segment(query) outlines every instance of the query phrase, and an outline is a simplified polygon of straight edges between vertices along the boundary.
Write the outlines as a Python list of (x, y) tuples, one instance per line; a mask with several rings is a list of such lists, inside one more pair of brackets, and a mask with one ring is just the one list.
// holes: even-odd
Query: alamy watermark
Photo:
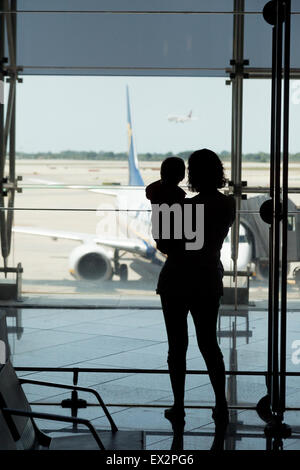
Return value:
[[(152, 234), (154, 239), (170, 240), (172, 238), (175, 240), (186, 239), (184, 240), (190, 240), (185, 242), (185, 246), (186, 250), (199, 250), (203, 247), (204, 241), (204, 204), (196, 204), (195, 206), (191, 204), (182, 205), (178, 203), (171, 204), (170, 206), (165, 203), (162, 204), (152, 204)], [(171, 224), (171, 214), (173, 214), (173, 224)], [(193, 220), (195, 223), (195, 229), (193, 229)], [(172, 225), (173, 232), (171, 235), (171, 226)]]
[(291, 81), (291, 100), (292, 104), (296, 105), (300, 104), (300, 81), (298, 80), (295, 80)]
[(106, 236), (115, 238), (115, 239), (134, 236), (140, 237), (147, 236), (152, 236), (154, 240), (185, 240), (185, 250), (200, 250), (204, 244), (204, 204), (183, 204), (175, 203), (171, 205), (165, 203), (161, 204), (152, 204), (151, 210), (148, 205), (143, 205), (135, 210), (128, 208), (125, 197), (119, 209), (114, 203), (103, 203), (98, 206), (96, 214), (99, 220), (96, 227), (96, 236), (101, 237)]
[(292, 343), (291, 348), (294, 350), (291, 357), (291, 360), (294, 365), (299, 365), (300, 363), (300, 340), (294, 340)]

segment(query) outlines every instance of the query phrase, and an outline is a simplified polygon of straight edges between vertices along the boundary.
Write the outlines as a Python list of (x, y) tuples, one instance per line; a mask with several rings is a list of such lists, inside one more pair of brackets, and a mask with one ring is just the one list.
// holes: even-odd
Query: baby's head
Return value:
[(185, 175), (185, 163), (181, 158), (177, 157), (168, 157), (162, 162), (161, 167), (160, 173), (162, 182), (166, 183), (177, 184), (184, 179)]

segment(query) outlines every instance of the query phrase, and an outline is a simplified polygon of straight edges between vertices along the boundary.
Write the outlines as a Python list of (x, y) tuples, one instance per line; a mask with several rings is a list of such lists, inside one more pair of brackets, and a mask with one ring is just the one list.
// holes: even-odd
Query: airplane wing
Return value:
[(113, 189), (100, 188), (94, 187), (96, 188), (91, 188), (91, 185), (73, 185), (67, 184), (57, 181), (51, 181), (46, 179), (36, 178), (28, 178), (25, 182), (25, 184), (27, 180), (29, 183), (33, 183), (34, 185), (51, 186), (55, 186), (58, 188), (64, 189), (87, 190), (93, 192), (99, 193), (105, 195), (114, 196), (114, 197), (118, 196), (118, 192), (117, 191)]
[(71, 232), (60, 230), (46, 229), (33, 227), (15, 226), (12, 230), (16, 233), (20, 233), (33, 235), (44, 236), (51, 238), (54, 240), (60, 239), (64, 239), (78, 241), (84, 243), (88, 243), (97, 244), (111, 248), (122, 250), (139, 255), (148, 257), (151, 252), (155, 250), (147, 242), (137, 238), (112, 238), (104, 238), (85, 233), (77, 232)]

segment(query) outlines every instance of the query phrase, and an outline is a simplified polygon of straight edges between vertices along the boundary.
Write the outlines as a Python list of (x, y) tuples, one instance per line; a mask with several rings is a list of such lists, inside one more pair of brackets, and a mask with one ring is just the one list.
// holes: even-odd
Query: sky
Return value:
[[(28, 152), (57, 152), (65, 150), (104, 151), (122, 152), (127, 150), (126, 106), (126, 84), (129, 86), (134, 134), (138, 153), (153, 152), (176, 152), (206, 147), (218, 152), (225, 150), (230, 151), (231, 141), (231, 86), (225, 85), (225, 78), (145, 77), (92, 77), (24, 76), (23, 83), (17, 85), (17, 151)], [(244, 80), (243, 141), (243, 153), (269, 151), (270, 131), (270, 80)], [(290, 149), (291, 153), (300, 152), (300, 82), (291, 81), (290, 117)], [(167, 118), (169, 114), (185, 115), (191, 110), (197, 119), (186, 123), (169, 122)]]

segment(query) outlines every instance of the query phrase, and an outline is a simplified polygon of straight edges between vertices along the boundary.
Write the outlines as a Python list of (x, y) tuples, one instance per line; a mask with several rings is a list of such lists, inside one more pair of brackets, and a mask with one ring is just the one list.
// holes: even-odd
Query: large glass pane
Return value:
[[(244, 57), (249, 60), (250, 67), (257, 68), (267, 68), (271, 69), (272, 65), (272, 26), (265, 21), (261, 12), (262, 12), (264, 6), (267, 2), (263, 0), (259, 0), (252, 2), (252, 0), (246, 3), (246, 8), (251, 5), (250, 11), (254, 13), (245, 15), (245, 42)], [(299, 68), (299, 50), (298, 46), (299, 42), (299, 24), (300, 20), (298, 12), (299, 5), (295, 1), (292, 5), (292, 12), (291, 23), (291, 68)], [(254, 12), (260, 12), (257, 14)]]
[[(23, 292), (29, 294), (35, 293), (68, 294), (76, 292), (95, 296), (150, 295), (156, 303), (155, 289), (158, 275), (164, 257), (156, 251), (151, 235), (150, 214), (150, 203), (146, 200), (144, 187), (129, 186), (129, 170), (126, 115), (126, 86), (128, 86), (132, 123), (130, 134), (137, 151), (137, 169), (146, 185), (160, 178), (160, 163), (166, 156), (179, 155), (186, 161), (192, 151), (202, 147), (214, 148), (224, 161), (228, 178), (230, 173), (229, 149), (230, 143), (230, 90), (221, 79), (169, 78), (131, 78), (27, 77), (18, 95), (18, 143), (17, 174), (23, 177), (22, 186), (23, 192), (16, 195), (13, 257), (24, 265)], [(126, 268), (119, 263), (128, 267), (128, 282), (124, 282)], [(181, 185), (188, 191), (186, 178)], [(76, 101), (78, 96), (85, 96), (84, 100)]]
[[(17, 88), (17, 174), (23, 177), (15, 202), (13, 244), (8, 264), (14, 266), (21, 261), (23, 268), (21, 301), (10, 305), (4, 300), (1, 322), (6, 315), (12, 363), (21, 375), (30, 374), (30, 378), (73, 383), (72, 368), (80, 368), (79, 384), (95, 388), (111, 409), (118, 413), (118, 426), (134, 430), (138, 424), (150, 434), (146, 437), (146, 449), (170, 449), (169, 423), (162, 420), (162, 409), (171, 405), (173, 399), (167, 367), (168, 344), (159, 296), (155, 292), (158, 276), (165, 259), (156, 249), (151, 234), (149, 201), (145, 200), (145, 186), (160, 178), (160, 163), (166, 156), (177, 155), (186, 160), (193, 150), (206, 147), (215, 150), (223, 161), (227, 178), (231, 179), (231, 87), (225, 85), (226, 69), (232, 56), (233, 1), (168, 1), (87, 1), (82, 14), (74, 11), (83, 8), (81, 1), (26, 2), (19, 0), (19, 10), (44, 10), (38, 14), (24, 11), (18, 15), (18, 62), (24, 66), (24, 83)], [(266, 449), (263, 425), (255, 411), (256, 403), (267, 393), (268, 325), (269, 225), (263, 222), (259, 213), (260, 206), (268, 197), (270, 162), (270, 80), (244, 80), (242, 180), (247, 182), (241, 203), (239, 232), (236, 238), (237, 264), (231, 260), (234, 232), (229, 233), (223, 245), (224, 289), (217, 326), (217, 336), (224, 358), (227, 374), (226, 390), (230, 411), (231, 428), (225, 449)], [(288, 246), (288, 302), (286, 356), (287, 380), (287, 407), (299, 407), (300, 334), (298, 325), (300, 272), (299, 173), (299, 82), (291, 80)], [(186, 401), (189, 437), (185, 442), (185, 449), (210, 449), (213, 433), (211, 409), (214, 405), (214, 395), (198, 345), (194, 324), (188, 316), (189, 345), (187, 355)], [(250, 59), (250, 67), (271, 67), (271, 27), (264, 22), (261, 12), (266, 0), (245, 0), (245, 59)], [(49, 407), (60, 407), (61, 400), (71, 398), (69, 393), (38, 390), (28, 385), (25, 392), (36, 410), (49, 411)], [(299, 65), (297, 32), (298, 14), (292, 17), (292, 68)], [(96, 403), (91, 399), (93, 408), (79, 411), (103, 429), (109, 428), (105, 417), (94, 412)], [(126, 119), (126, 87), (129, 91), (132, 123)], [(286, 422), (297, 426), (297, 413), (287, 413)], [(190, 198), (186, 177), (180, 184)], [(82, 75), (78, 77), (39, 77), (45, 75)], [(296, 439), (286, 446), (300, 447)], [(84, 77), (101, 73), (110, 77)], [(132, 368), (151, 369), (137, 372)], [(193, 15), (182, 13), (194, 9)], [(300, 9), (292, 2), (293, 11)], [(164, 15), (171, 8), (174, 14)], [(148, 77), (133, 77), (147, 73)], [(100, 6), (107, 14), (99, 13)]]
[[(148, 75), (223, 76), (231, 57), (231, 49), (232, 15), (225, 13), (232, 8), (231, 1), (201, 2), (201, 10), (197, 1), (189, 1), (184, 4), (184, 12), (194, 11), (194, 14), (184, 14), (182, 3), (164, 0), (164, 2), (90, 2), (86, 5), (75, 3), (81, 14), (75, 13), (76, 7), (70, 2), (44, 2), (42, 9), (39, 2), (18, 2), (18, 32), (17, 62), (23, 65), (23, 74), (122, 75), (144, 75), (146, 70)], [(134, 14), (129, 11), (135, 11), (142, 14)], [(170, 10), (173, 14), (164, 14)], [(212, 14), (218, 10), (219, 14)]]

